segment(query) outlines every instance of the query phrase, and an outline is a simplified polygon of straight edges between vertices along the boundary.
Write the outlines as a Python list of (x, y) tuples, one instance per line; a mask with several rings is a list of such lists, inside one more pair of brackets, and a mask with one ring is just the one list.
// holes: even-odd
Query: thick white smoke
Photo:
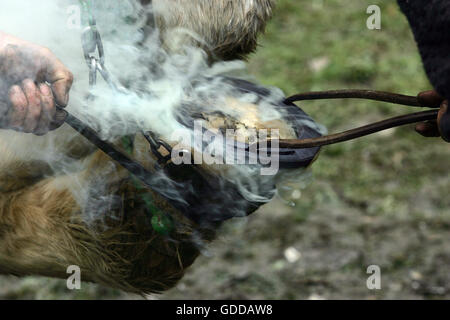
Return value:
[[(84, 59), (80, 41), (83, 26), (78, 27), (74, 7), (80, 4), (75, 0), (45, 0), (41, 1), (23, 0), (2, 0), (0, 19), (0, 29), (6, 32), (49, 48), (68, 66), (75, 76), (70, 105), (68, 110), (76, 114), (100, 130), (104, 138), (113, 139), (126, 133), (133, 133), (150, 129), (165, 137), (182, 126), (174, 119), (174, 109), (182, 103), (197, 102), (210, 105), (212, 110), (223, 110), (225, 98), (230, 96), (232, 87), (217, 76), (245, 69), (243, 63), (235, 61), (208, 66), (205, 53), (199, 48), (185, 47), (181, 53), (169, 55), (160, 47), (157, 30), (142, 44), (143, 35), (141, 29), (144, 25), (144, 15), (136, 0), (108, 1), (100, 0), (92, 1), (98, 27), (102, 35), (106, 53), (106, 64), (113, 76), (127, 84), (128, 89), (126, 94), (113, 94), (106, 84), (100, 79), (95, 90), (97, 99), (89, 104), (89, 108), (84, 108), (84, 99), (88, 91), (88, 69)], [(258, 104), (263, 117), (276, 119), (281, 116), (268, 104), (272, 101), (279, 101), (283, 94), (279, 91), (272, 91), (273, 95)], [(248, 95), (239, 97), (233, 91), (233, 96), (249, 102), (257, 98)], [(81, 23), (86, 22), (82, 12)], [(191, 85), (196, 79), (196, 86)]]
[[(187, 136), (193, 136), (192, 129), (186, 127), (177, 120), (179, 106), (185, 104), (198, 104), (208, 108), (210, 112), (223, 111), (230, 96), (244, 102), (258, 102), (258, 111), (261, 118), (267, 121), (278, 119), (282, 116), (272, 105), (281, 100), (283, 96), (281, 91), (273, 89), (270, 95), (261, 100), (255, 95), (236, 92), (231, 84), (223, 80), (222, 75), (244, 70), (244, 64), (240, 62), (223, 62), (209, 66), (205, 52), (197, 47), (184, 47), (179, 52), (169, 54), (161, 47), (157, 29), (145, 40), (141, 30), (145, 22), (145, 14), (135, 0), (108, 1), (104, 0), (93, 1), (98, 28), (102, 36), (106, 54), (106, 65), (116, 81), (121, 83), (126, 89), (121, 93), (113, 93), (100, 76), (94, 92), (96, 99), (86, 106), (85, 98), (89, 91), (88, 82), (88, 68), (84, 59), (80, 38), (84, 26), (77, 26), (77, 9), (80, 3), (75, 0), (1, 0), (0, 11), (0, 30), (51, 49), (73, 73), (75, 78), (68, 110), (96, 129), (103, 138), (112, 141), (121, 136), (138, 132), (151, 130), (164, 138), (169, 138), (174, 131), (184, 131)], [(260, 177), (259, 170), (249, 166), (237, 166), (228, 170), (226, 179), (234, 182), (246, 199), (260, 203), (270, 200), (261, 196), (260, 184), (266, 181)], [(55, 153), (44, 152), (41, 147), (36, 153), (43, 152), (48, 157), (58, 157)], [(166, 189), (166, 194), (172, 197), (178, 196)], [(81, 23), (86, 22), (82, 16)], [(228, 114), (233, 115), (231, 109)]]

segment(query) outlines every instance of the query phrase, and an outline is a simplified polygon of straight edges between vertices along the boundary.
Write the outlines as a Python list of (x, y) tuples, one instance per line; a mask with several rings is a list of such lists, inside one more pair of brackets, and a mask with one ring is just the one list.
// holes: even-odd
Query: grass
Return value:
[[(361, 1), (349, 3), (341, 0), (309, 1), (279, 1), (274, 22), (270, 24), (259, 51), (251, 60), (250, 69), (263, 84), (279, 87), (288, 95), (305, 91), (350, 88), (368, 88), (414, 95), (431, 87), (425, 75), (409, 26), (394, 1), (377, 1), (382, 13), (382, 30), (370, 30), (366, 28), (366, 9), (374, 1)], [(404, 207), (405, 200), (433, 177), (443, 176), (449, 173), (444, 161), (448, 159), (449, 147), (437, 140), (428, 140), (417, 136), (409, 126), (347, 143), (323, 148), (320, 158), (314, 165), (314, 171), (317, 178), (331, 183), (345, 196), (354, 201), (367, 202), (370, 210), (389, 210)], [(388, 104), (355, 100), (336, 100), (334, 101), (306, 102), (300, 105), (319, 122), (326, 126), (331, 133), (412, 111), (407, 108)], [(386, 188), (387, 183), (397, 186)], [(311, 193), (318, 192), (312, 188)]]

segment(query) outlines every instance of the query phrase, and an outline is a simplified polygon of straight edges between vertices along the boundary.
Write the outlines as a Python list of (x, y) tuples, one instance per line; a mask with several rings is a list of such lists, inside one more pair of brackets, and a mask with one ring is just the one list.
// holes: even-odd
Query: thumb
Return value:
[(49, 127), (50, 131), (52, 131), (58, 128), (63, 125), (68, 115), (67, 111), (63, 110), (64, 109), (57, 108), (53, 121), (51, 122)]
[(428, 90), (430, 91), (426, 91), (419, 93), (417, 97), (419, 102), (420, 106), (424, 107), (433, 108), (439, 108), (441, 104), (445, 99), (434, 90)]
[(55, 99), (57, 105), (61, 107), (66, 107), (68, 103), (69, 99), (69, 92), (71, 88), (73, 81), (73, 75), (60, 60), (55, 57), (50, 53), (46, 68), (47, 69), (46, 76), (46, 80), (51, 86)]

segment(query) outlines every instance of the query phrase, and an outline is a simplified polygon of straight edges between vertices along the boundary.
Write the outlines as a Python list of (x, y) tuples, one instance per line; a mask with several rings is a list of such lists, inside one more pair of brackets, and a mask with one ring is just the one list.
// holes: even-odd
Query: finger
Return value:
[(19, 131), (23, 130), (24, 121), (27, 113), (27, 108), (28, 102), (24, 92), (21, 87), (16, 85), (11, 87), (9, 91), (9, 101), (11, 106), (8, 113), (7, 118), (7, 127)]
[(441, 108), (438, 114), (438, 122), (439, 130), (443, 139), (448, 142), (450, 142), (450, 109), (448, 106), (448, 100), (447, 100), (442, 103)]
[(71, 88), (73, 81), (73, 76), (72, 74), (59, 59), (58, 59), (47, 49), (46, 75), (45, 80), (51, 84), (52, 89), (56, 102), (57, 106), (63, 107), (67, 106), (69, 99), (69, 92)]
[(54, 101), (53, 95), (51, 89), (48, 85), (44, 84), (39, 85), (40, 98), (42, 109), (41, 118), (40, 116), (39, 122), (36, 129), (34, 133), (37, 135), (42, 135), (47, 134), (50, 128), (50, 124), (54, 117), (56, 111)]
[(419, 104), (423, 107), (435, 108), (439, 108), (441, 104), (445, 99), (441, 96), (434, 90), (428, 90), (430, 91), (426, 91), (419, 93), (418, 97)]
[(19, 53), (17, 46), (8, 44), (1, 53), (0, 58), (1, 63), (0, 66), (0, 72), (3, 78), (7, 79), (8, 82), (14, 83), (18, 81), (17, 76), (14, 65), (17, 64)]
[(416, 124), (415, 130), (420, 134), (425, 137), (439, 137), (440, 135), (439, 129), (436, 121), (430, 121), (426, 122), (423, 122)]
[(27, 79), (22, 82), (22, 87), (28, 102), (27, 113), (24, 122), (24, 132), (28, 133), (32, 133), (37, 127), (41, 115), (42, 107), (41, 108), (40, 92), (33, 80)]

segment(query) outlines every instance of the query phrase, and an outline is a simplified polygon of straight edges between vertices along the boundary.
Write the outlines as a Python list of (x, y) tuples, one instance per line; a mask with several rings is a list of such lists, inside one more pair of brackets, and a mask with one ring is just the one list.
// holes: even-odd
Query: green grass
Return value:
[[(269, 25), (258, 52), (251, 59), (250, 70), (264, 84), (281, 88), (288, 95), (305, 91), (350, 88), (368, 88), (414, 95), (431, 87), (425, 75), (419, 55), (407, 22), (394, 1), (358, 1), (326, 0), (322, 1), (280, 0), (276, 11), (274, 21)], [(405, 203), (411, 195), (435, 177), (447, 176), (450, 170), (444, 165), (450, 154), (449, 146), (436, 139), (428, 140), (417, 136), (409, 126), (355, 141), (323, 148), (321, 155), (313, 167), (316, 178), (328, 182), (350, 201), (361, 203), (366, 202), (370, 212), (388, 212), (406, 207)], [(331, 131), (335, 132), (412, 111), (407, 107), (357, 100), (331, 100), (316, 102), (303, 102), (301, 107)], [(382, 30), (370, 30), (366, 28), (366, 8), (372, 4), (379, 4), (382, 12)], [(325, 62), (320, 69), (312, 69), (311, 64), (320, 60)], [(313, 187), (307, 190), (311, 195), (321, 191)], [(442, 190), (443, 198), (447, 191)]]

